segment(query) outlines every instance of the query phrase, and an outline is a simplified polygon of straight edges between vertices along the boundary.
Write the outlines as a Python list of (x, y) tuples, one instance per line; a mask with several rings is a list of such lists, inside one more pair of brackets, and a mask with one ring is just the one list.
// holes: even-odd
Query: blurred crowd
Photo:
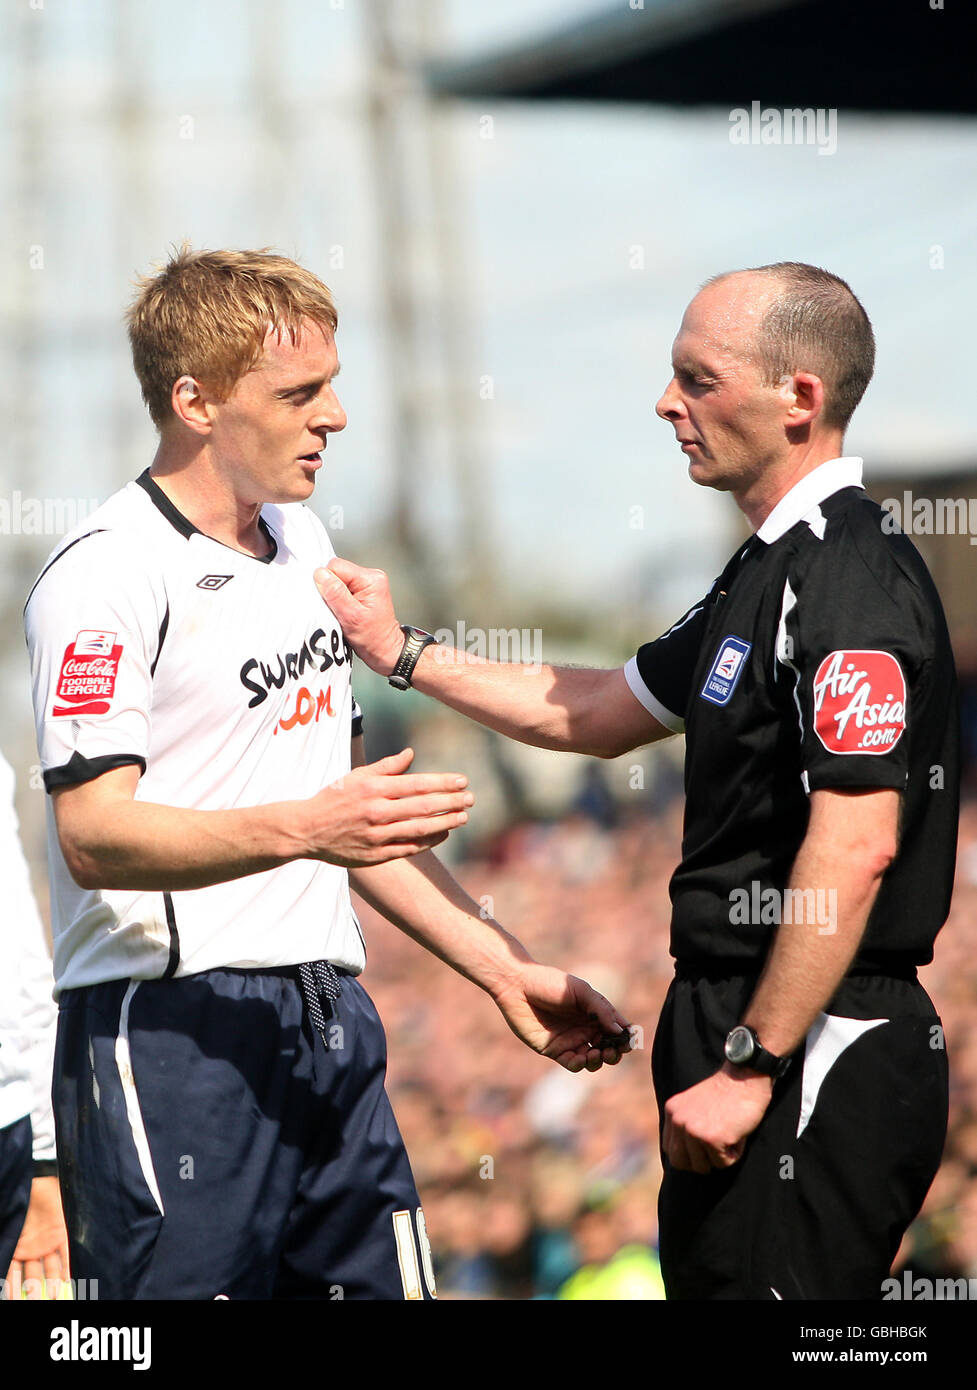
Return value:
[[(663, 1299), (657, 1256), (658, 1120), (650, 1078), (650, 1050), (659, 1009), (671, 977), (667, 883), (680, 854), (682, 798), (621, 815), (592, 781), (584, 787), (572, 815), (553, 823), (527, 823), (512, 827), (453, 869), (470, 894), (541, 959), (589, 979), (636, 1024), (636, 1053), (595, 1074), (570, 1074), (518, 1044), (490, 1000), (374, 914), (363, 916), (370, 953), (364, 982), (377, 1003), (390, 1040), (389, 1089), (421, 1193), (441, 1297), (521, 1299)], [(977, 1277), (977, 800), (963, 805), (956, 888), (950, 919), (937, 941), (936, 961), (919, 973), (943, 1018), (951, 1068), (950, 1126), (942, 1168), (895, 1266), (942, 1277)]]

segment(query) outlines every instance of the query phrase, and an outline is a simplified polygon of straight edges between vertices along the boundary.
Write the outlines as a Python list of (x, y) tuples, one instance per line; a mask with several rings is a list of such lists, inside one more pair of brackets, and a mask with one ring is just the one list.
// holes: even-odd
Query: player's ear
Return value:
[(196, 433), (208, 433), (211, 427), (211, 420), (206, 393), (196, 379), (188, 375), (183, 375), (174, 382), (171, 394), (171, 404), (174, 413), (181, 422)]

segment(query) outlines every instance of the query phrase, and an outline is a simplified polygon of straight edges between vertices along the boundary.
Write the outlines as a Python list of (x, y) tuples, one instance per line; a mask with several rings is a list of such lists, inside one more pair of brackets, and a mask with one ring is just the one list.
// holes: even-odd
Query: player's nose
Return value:
[(335, 392), (330, 390), (310, 427), (314, 430), (324, 430), (330, 432), (338, 432), (344, 429), (347, 423), (347, 416)]

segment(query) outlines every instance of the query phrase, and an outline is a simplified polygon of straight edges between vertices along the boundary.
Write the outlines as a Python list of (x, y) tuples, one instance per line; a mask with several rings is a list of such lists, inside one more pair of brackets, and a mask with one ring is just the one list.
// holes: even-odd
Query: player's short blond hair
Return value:
[(261, 355), (269, 326), (288, 333), (294, 343), (304, 320), (334, 332), (338, 317), (330, 291), (314, 274), (287, 258), (269, 251), (193, 250), (184, 242), (161, 271), (137, 280), (137, 292), (126, 314), (134, 367), (148, 411), (157, 427), (162, 428), (171, 416), (172, 385), (183, 375), (191, 375), (223, 402), (238, 380), (254, 367)]

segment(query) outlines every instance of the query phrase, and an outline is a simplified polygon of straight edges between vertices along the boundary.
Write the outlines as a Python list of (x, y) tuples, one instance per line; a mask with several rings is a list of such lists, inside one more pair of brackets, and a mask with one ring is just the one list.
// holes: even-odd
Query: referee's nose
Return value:
[(673, 423), (682, 418), (687, 413), (679, 391), (676, 378), (674, 374), (655, 407), (656, 413), (662, 419)]

